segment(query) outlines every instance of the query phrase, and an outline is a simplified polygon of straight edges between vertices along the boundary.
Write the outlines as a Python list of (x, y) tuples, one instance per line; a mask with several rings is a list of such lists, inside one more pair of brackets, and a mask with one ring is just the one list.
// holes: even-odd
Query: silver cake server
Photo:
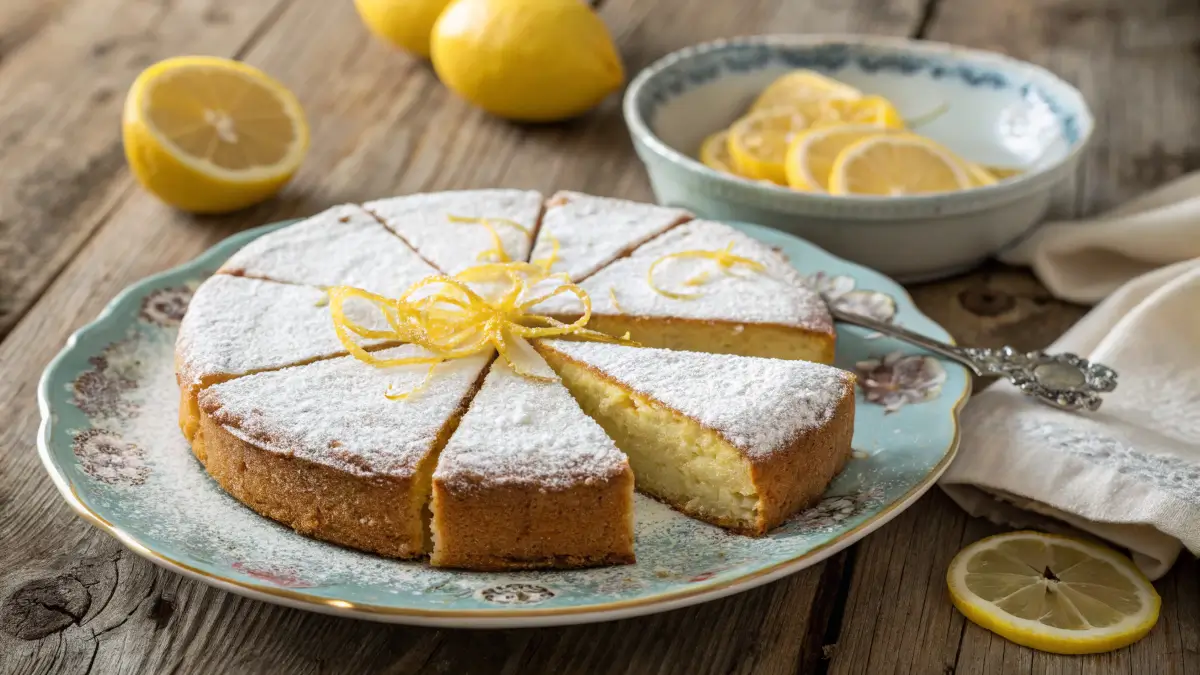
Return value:
[(828, 302), (832, 316), (836, 321), (865, 328), (912, 344), (965, 365), (977, 375), (987, 377), (1005, 377), (1025, 393), (1044, 403), (1065, 410), (1097, 410), (1103, 402), (1099, 394), (1113, 391), (1116, 387), (1118, 375), (1113, 369), (1098, 363), (1092, 363), (1072, 353), (1050, 354), (1040, 351), (1022, 352), (1006, 346), (998, 349), (956, 346), (926, 337), (896, 325), (846, 311), (835, 302)]

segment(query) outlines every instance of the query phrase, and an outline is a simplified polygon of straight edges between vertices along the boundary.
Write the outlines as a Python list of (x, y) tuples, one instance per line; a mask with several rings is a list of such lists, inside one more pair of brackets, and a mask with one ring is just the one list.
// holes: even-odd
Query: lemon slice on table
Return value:
[(168, 59), (146, 68), (135, 81), (126, 98), (123, 121), (123, 133), (126, 156), (136, 178), (146, 189), (176, 208), (199, 213), (227, 212), (252, 205), (274, 195), (291, 177), (302, 162), (309, 144), (309, 131), (303, 110), (294, 95), (284, 86), (258, 69), (239, 62), (216, 57), (189, 56)]
[(876, 125), (857, 124), (819, 127), (799, 133), (789, 146), (785, 164), (788, 185), (796, 189), (821, 192), (827, 191), (832, 168), (837, 158), (846, 147), (864, 138), (887, 132)]
[(953, 604), (971, 621), (1015, 643), (1052, 653), (1075, 654), (1106, 652), (1126, 646), (1146, 635), (1157, 621), (1161, 600), (1152, 585), (1128, 559), (1105, 547), (1075, 539), (1024, 530), (986, 538), (965, 548), (952, 560), (946, 577)]
[(810, 70), (795, 70), (779, 77), (761, 92), (751, 107), (751, 111), (763, 110), (793, 104), (797, 102), (830, 98), (855, 99), (862, 96), (861, 92), (855, 88)]
[(828, 191), (833, 194), (897, 196), (958, 190), (971, 187), (971, 180), (960, 159), (939, 144), (927, 138), (907, 133), (892, 133), (869, 136), (851, 144), (840, 153), (831, 170)]
[(728, 130), (722, 130), (707, 137), (703, 142), (700, 149), (699, 156), (702, 163), (711, 168), (726, 173), (736, 175), (733, 159), (729, 152), (728, 143)]
[(754, 112), (736, 121), (729, 129), (728, 148), (738, 174), (750, 178), (770, 181), (782, 185), (787, 181), (785, 163), (788, 147), (795, 135), (809, 127), (809, 118), (793, 109), (785, 107)]

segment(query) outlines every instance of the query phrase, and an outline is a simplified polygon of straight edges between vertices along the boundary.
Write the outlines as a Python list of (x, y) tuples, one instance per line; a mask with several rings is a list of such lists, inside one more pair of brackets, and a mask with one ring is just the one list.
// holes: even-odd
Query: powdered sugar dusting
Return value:
[[(226, 374), (238, 375), (259, 370), (278, 368), (347, 353), (334, 331), (325, 292), (316, 288), (217, 274), (205, 281), (197, 290), (180, 327), (177, 349), (180, 360), (180, 372), (187, 382), (198, 383), (207, 376)], [(383, 317), (366, 303), (346, 304), (347, 314), (366, 326), (382, 327)], [(379, 341), (364, 341), (369, 345)]]
[(356, 205), (347, 204), (331, 208), (303, 221), (256, 239), (232, 256), (221, 268), (222, 272), (285, 282), (329, 287), (347, 285), (392, 297), (397, 296), (418, 280), (439, 273), (398, 237), (388, 231), (372, 215)]
[(764, 456), (784, 448), (800, 434), (819, 428), (830, 420), (836, 407), (848, 390), (851, 374), (837, 368), (808, 362), (632, 347), (607, 343), (546, 340), (542, 344), (596, 369), (627, 387), (648, 396), (718, 432), (728, 441), (751, 456)]
[[(833, 334), (832, 320), (821, 297), (808, 286), (803, 277), (784, 257), (769, 247), (724, 224), (697, 220), (676, 227), (635, 250), (631, 256), (617, 261), (583, 281), (581, 285), (591, 298), (594, 313), (727, 321), (745, 323), (773, 323)], [(654, 270), (654, 282), (659, 289), (698, 296), (692, 299), (675, 299), (655, 291), (648, 282), (648, 274), (654, 262), (669, 254), (690, 250), (719, 251), (731, 244), (732, 253), (761, 263), (766, 269), (759, 272), (739, 264), (723, 271), (716, 262), (702, 258), (672, 258), (664, 260)], [(578, 311), (578, 302), (562, 296), (537, 307), (539, 311), (564, 312)], [(702, 278), (702, 283), (686, 283)]]
[[(380, 368), (350, 356), (249, 376), (209, 387), (200, 394), (201, 407), (233, 434), (260, 447), (289, 456), (294, 456), (357, 475), (408, 476), (431, 451), (437, 434), (464, 402), (491, 354), (487, 353), (440, 363), (424, 387), (403, 400), (390, 400), (384, 395), (390, 387), (400, 391), (413, 390), (421, 384), (430, 366), (419, 364)], [(380, 351), (380, 358), (400, 358), (431, 355), (413, 344)]]
[(607, 480), (627, 470), (627, 460), (596, 422), (586, 416), (561, 382), (541, 382), (515, 374), (506, 363), (497, 359), (456, 432), (441, 454), (434, 480), (457, 487), (480, 485), (526, 485), (548, 490), (564, 490), (583, 483)]
[(495, 243), (489, 230), (480, 224), (451, 222), (450, 217), (510, 219), (528, 229), (528, 234), (501, 222), (493, 225), (500, 237), (505, 251), (512, 260), (526, 261), (532, 245), (530, 235), (534, 232), (542, 205), (542, 197), (539, 192), (514, 190), (470, 190), (419, 194), (374, 201), (364, 204), (364, 208), (379, 217), (387, 227), (404, 239), (425, 259), (447, 274), (454, 274), (481, 263), (480, 255), (495, 248)]
[(564, 191), (558, 193), (549, 201), (531, 258), (535, 261), (548, 258), (554, 250), (553, 240), (557, 240), (559, 249), (550, 271), (554, 273), (566, 272), (573, 281), (580, 280), (645, 242), (691, 217), (687, 211), (641, 203)]

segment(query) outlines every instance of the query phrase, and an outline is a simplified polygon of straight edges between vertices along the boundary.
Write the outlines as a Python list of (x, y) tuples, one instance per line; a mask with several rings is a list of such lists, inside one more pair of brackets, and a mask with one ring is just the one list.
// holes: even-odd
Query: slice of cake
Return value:
[[(824, 302), (782, 255), (764, 244), (722, 223), (696, 220), (675, 227), (587, 278), (580, 284), (590, 297), (593, 313), (588, 328), (618, 336), (628, 332), (633, 340), (650, 347), (814, 361), (831, 364), (834, 356), (835, 334), (832, 320)], [(560, 296), (536, 309), (557, 314), (564, 320), (572, 320), (581, 311), (569, 296)]]
[(550, 273), (565, 272), (571, 280), (577, 281), (585, 278), (616, 259), (628, 254), (641, 244), (692, 217), (687, 211), (631, 201), (601, 197), (560, 190), (548, 201), (531, 258), (536, 263), (550, 262)]
[(420, 279), (439, 273), (402, 240), (388, 230), (372, 215), (358, 206), (347, 204), (331, 208), (303, 221), (258, 238), (233, 255), (220, 269), (221, 273), (299, 284), (329, 287), (347, 285), (395, 298)]
[[(248, 376), (211, 386), (199, 394), (200, 428), (192, 447), (214, 479), (233, 497), (265, 516), (291, 526), (302, 534), (391, 557), (418, 557), (427, 551), (425, 516), (431, 477), (439, 452), (455, 428), (490, 358), (490, 353), (440, 363), (426, 382), (428, 364), (378, 368), (350, 356)], [(407, 345), (380, 352), (383, 359), (428, 355), (422, 348)], [(391, 400), (384, 395), (390, 390), (409, 391), (419, 388), (404, 400)]]
[(542, 195), (533, 191), (490, 189), (418, 194), (375, 201), (364, 204), (364, 208), (375, 215), (390, 229), (402, 238), (426, 260), (446, 274), (453, 275), (467, 268), (487, 262), (526, 261), (542, 209)]
[[(180, 426), (186, 438), (192, 439), (199, 421), (197, 395), (203, 387), (251, 373), (306, 363), (347, 353), (334, 331), (325, 292), (317, 288), (228, 275), (215, 275), (204, 282), (196, 291), (181, 323), (176, 343), (176, 374), (181, 393)], [(370, 323), (373, 315), (356, 316), (365, 306), (347, 304), (347, 313), (362, 323)]]
[(749, 535), (762, 535), (794, 513), (816, 502), (850, 456), (855, 407), (853, 374), (832, 367), (807, 362), (631, 347), (606, 343), (544, 340), (537, 346), (587, 414), (597, 421), (628, 457), (641, 490), (696, 518)]
[(433, 565), (486, 570), (577, 567), (633, 562), (633, 477), (627, 459), (594, 421), (587, 417), (560, 382), (543, 382), (515, 374), (503, 359), (497, 359), (443, 453), (433, 479)]

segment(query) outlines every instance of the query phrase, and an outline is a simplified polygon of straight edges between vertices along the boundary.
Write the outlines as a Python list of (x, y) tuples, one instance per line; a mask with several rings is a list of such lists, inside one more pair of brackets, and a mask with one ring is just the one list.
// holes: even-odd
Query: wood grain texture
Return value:
[[(185, 262), (233, 231), (337, 203), (416, 191), (500, 185), (650, 199), (649, 185), (627, 139), (616, 96), (580, 121), (544, 126), (507, 125), (472, 108), (439, 85), (430, 68), (369, 39), (348, 2), (305, 0), (282, 2), (103, 0), (25, 1), (0, 7), (0, 331), (0, 402), (8, 417), (0, 436), (0, 672), (364, 673), (751, 673), (1200, 672), (1200, 567), (1186, 562), (1158, 586), (1164, 597), (1163, 621), (1144, 642), (1112, 655), (1077, 660), (1041, 655), (1006, 643), (964, 621), (949, 605), (941, 575), (954, 551), (995, 529), (966, 516), (936, 492), (853, 549), (780, 582), (720, 601), (643, 619), (558, 629), (482, 632), (418, 629), (333, 618), (247, 600), (157, 569), (74, 517), (42, 471), (33, 447), (38, 415), (33, 394), (40, 371), (74, 329), (88, 321), (123, 287), (149, 274)], [(1001, 48), (1062, 70), (1109, 113), (1078, 185), (1059, 201), (1062, 214), (1091, 211), (1167, 177), (1150, 159), (1158, 142), (1166, 156), (1196, 137), (1197, 82), (1200, 33), (1190, 3), (1153, 0), (1131, 9), (1114, 1), (855, 0), (846, 2), (774, 0), (609, 0), (600, 5), (631, 73), (674, 48), (718, 36), (785, 31), (914, 34)], [(117, 120), (123, 89), (150, 59), (187, 50), (235, 54), (279, 77), (301, 97), (313, 128), (312, 152), (293, 184), (276, 201), (223, 218), (194, 218), (174, 213), (134, 187), (121, 161)], [(1053, 301), (1026, 272), (994, 265), (972, 275), (911, 289), (920, 307), (966, 343), (1036, 347), (1050, 342), (1085, 311)], [(1135, 120), (1138, 102), (1121, 91), (1163, 99), (1151, 122)]]
[(171, 55), (199, 52), (232, 56), (249, 43), (258, 30), (269, 24), (282, 0), (254, 2), (196, 0), (156, 3), (121, 0), (19, 0), (0, 8), (0, 339), (4, 336), (134, 186), (125, 166), (119, 124), (124, 93), (139, 71), (156, 60)]

